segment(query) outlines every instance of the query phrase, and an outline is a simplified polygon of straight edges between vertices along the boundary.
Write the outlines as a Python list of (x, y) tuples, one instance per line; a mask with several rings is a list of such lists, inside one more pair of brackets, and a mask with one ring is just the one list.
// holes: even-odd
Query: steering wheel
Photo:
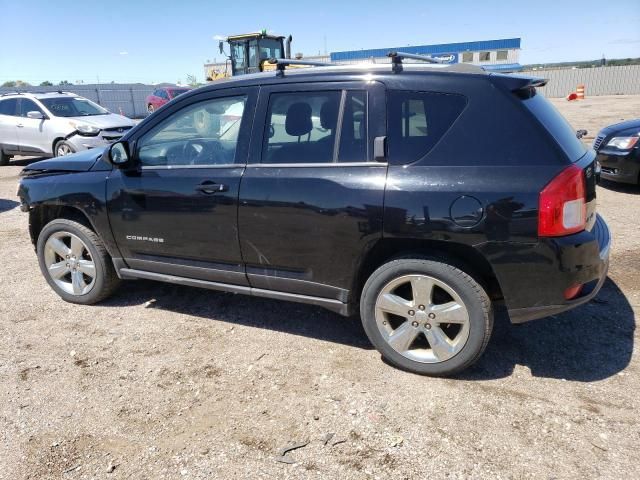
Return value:
[(223, 163), (224, 154), (224, 150), (219, 142), (212, 140), (207, 140), (197, 139), (186, 141), (184, 148), (184, 156), (188, 165), (207, 165)]

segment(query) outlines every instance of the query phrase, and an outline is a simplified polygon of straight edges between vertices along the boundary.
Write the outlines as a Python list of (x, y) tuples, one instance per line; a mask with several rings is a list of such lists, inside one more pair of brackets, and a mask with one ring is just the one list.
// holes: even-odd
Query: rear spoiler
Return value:
[(491, 73), (490, 76), (495, 84), (497, 84), (515, 93), (524, 93), (532, 90), (536, 88), (545, 86), (549, 80), (544, 78), (527, 76), (514, 74), (509, 74)]

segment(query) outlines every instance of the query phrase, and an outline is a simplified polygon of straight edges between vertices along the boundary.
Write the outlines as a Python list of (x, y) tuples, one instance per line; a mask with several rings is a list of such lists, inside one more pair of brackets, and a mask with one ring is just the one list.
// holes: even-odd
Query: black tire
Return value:
[[(37, 254), (41, 271), (51, 288), (64, 300), (71, 303), (88, 305), (97, 303), (109, 297), (117, 288), (120, 282), (113, 265), (111, 258), (97, 234), (85, 226), (75, 221), (66, 219), (57, 219), (50, 222), (42, 229), (37, 242)], [(90, 291), (81, 295), (76, 295), (67, 292), (58, 286), (49, 273), (45, 258), (45, 244), (50, 237), (59, 232), (70, 233), (78, 237), (85, 245), (95, 266), (95, 281)]]
[(8, 166), (11, 158), (12, 157), (4, 153), (1, 146), (0, 147), (0, 166)]
[[(361, 319), (366, 333), (371, 342), (389, 363), (404, 370), (424, 375), (435, 376), (449, 376), (468, 368), (482, 355), (489, 341), (493, 326), (493, 311), (492, 304), (484, 288), (471, 276), (452, 264), (430, 258), (411, 257), (395, 259), (383, 265), (371, 274), (363, 289), (360, 305)], [(383, 288), (391, 282), (407, 275), (423, 275), (436, 279), (451, 288), (461, 300), (468, 313), (468, 337), (458, 353), (444, 361), (433, 363), (424, 363), (408, 358), (394, 349), (384, 338), (376, 321), (376, 303)]]
[[(75, 153), (76, 153), (76, 149), (68, 142), (64, 140), (60, 140), (55, 144), (53, 153), (55, 158), (56, 157), (62, 156), (70, 154)], [(60, 153), (59, 152), (60, 149), (68, 149), (69, 153), (64, 154)]]

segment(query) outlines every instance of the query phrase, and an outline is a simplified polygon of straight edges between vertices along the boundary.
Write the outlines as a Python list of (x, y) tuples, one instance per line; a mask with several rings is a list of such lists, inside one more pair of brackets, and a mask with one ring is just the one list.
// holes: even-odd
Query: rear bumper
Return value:
[(601, 166), (601, 178), (611, 181), (625, 183), (638, 184), (640, 175), (640, 149), (635, 148), (630, 152), (621, 152), (605, 150), (598, 151), (597, 159)]
[[(483, 253), (490, 262), (500, 285), (508, 312), (512, 323), (521, 323), (559, 313), (574, 308), (587, 302), (596, 295), (607, 277), (611, 240), (610, 231), (604, 220), (598, 215), (591, 231), (585, 231), (564, 237), (540, 239), (536, 244), (503, 244), (485, 248)], [(564, 299), (564, 293), (567, 289), (577, 285), (583, 285), (580, 295), (576, 298), (569, 300)]]

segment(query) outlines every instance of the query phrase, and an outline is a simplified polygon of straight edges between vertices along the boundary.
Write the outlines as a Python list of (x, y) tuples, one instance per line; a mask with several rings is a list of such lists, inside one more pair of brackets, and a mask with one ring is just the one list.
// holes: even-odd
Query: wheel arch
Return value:
[(54, 157), (55, 155), (55, 148), (57, 143), (61, 141), (66, 140), (66, 137), (62, 136), (57, 136), (53, 141), (51, 145), (51, 153)]
[(76, 221), (97, 233), (96, 229), (89, 217), (82, 209), (76, 207), (65, 205), (59, 205), (41, 204), (31, 208), (29, 212), (29, 231), (32, 243), (36, 247), (39, 236), (43, 228), (51, 221), (57, 219), (64, 219)]
[(492, 300), (498, 300), (503, 298), (502, 291), (496, 275), (488, 260), (476, 249), (472, 246), (444, 241), (430, 240), (382, 238), (367, 253), (361, 262), (354, 283), (352, 300), (356, 305), (359, 300), (365, 283), (369, 277), (377, 268), (393, 259), (413, 256), (422, 257), (426, 256), (440, 258), (453, 264), (473, 277), (486, 289), (487, 293)]

